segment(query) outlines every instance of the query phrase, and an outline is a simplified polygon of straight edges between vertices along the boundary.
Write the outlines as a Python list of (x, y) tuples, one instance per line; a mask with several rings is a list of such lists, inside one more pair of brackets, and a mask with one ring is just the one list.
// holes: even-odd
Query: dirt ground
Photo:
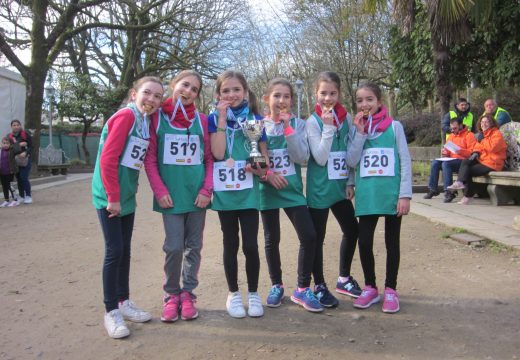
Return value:
[[(297, 238), (287, 218), (283, 215), (282, 255), (286, 296), (280, 309), (266, 309), (264, 318), (231, 319), (224, 310), (227, 289), (223, 270), (221, 236), (216, 213), (208, 211), (198, 297), (199, 319), (189, 322), (161, 323), (159, 319), (162, 299), (163, 231), (160, 215), (151, 211), (151, 193), (143, 176), (134, 235), (131, 277), (131, 297), (137, 304), (153, 312), (153, 321), (145, 324), (130, 324), (131, 336), (123, 340), (111, 340), (104, 331), (101, 277), (103, 243), (95, 212), (90, 202), (90, 181), (82, 181), (34, 192), (35, 204), (0, 210), (0, 359), (322, 359), (519, 359), (520, 352), (520, 254), (493, 246), (477, 249), (455, 243), (445, 237), (453, 230), (414, 215), (407, 216), (403, 222), (400, 271), (398, 287), (402, 311), (396, 315), (382, 314), (380, 304), (364, 311), (354, 309), (349, 298), (339, 295), (340, 307), (318, 314), (312, 314), (293, 304), (287, 296), (294, 288), (296, 277)], [(339, 228), (331, 215), (325, 248), (325, 274), (330, 286), (334, 285), (338, 270)], [(376, 237), (376, 270), (381, 287), (384, 279), (385, 252), (380, 225)], [(264, 299), (270, 286), (263, 252), (263, 237), (259, 236), (261, 263), (260, 293)], [(352, 274), (362, 283), (363, 278), (358, 254), (355, 255)], [(240, 253), (240, 282), (242, 290), (246, 289), (243, 257)]]

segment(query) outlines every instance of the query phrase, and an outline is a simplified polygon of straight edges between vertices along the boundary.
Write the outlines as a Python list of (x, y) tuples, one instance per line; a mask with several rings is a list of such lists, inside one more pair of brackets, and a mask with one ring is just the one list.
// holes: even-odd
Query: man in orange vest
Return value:
[(439, 195), (438, 188), (439, 173), (442, 169), (444, 183), (443, 188), (445, 193), (444, 202), (449, 204), (455, 197), (457, 193), (448, 191), (447, 187), (452, 184), (453, 173), (458, 171), (463, 159), (467, 158), (471, 155), (473, 147), (476, 142), (475, 136), (472, 132), (468, 131), (467, 127), (463, 125), (460, 118), (455, 118), (450, 121), (450, 133), (447, 139), (446, 144), (450, 142), (460, 149), (455, 150), (454, 147), (448, 146), (456, 152), (450, 151), (444, 146), (441, 153), (444, 159), (435, 159), (431, 161), (430, 177), (429, 182), (429, 191), (423, 198), (430, 199), (434, 196)]

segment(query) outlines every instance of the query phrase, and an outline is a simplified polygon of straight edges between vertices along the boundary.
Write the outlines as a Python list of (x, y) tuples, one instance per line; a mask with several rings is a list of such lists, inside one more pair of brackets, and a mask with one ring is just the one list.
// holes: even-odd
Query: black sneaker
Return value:
[(338, 306), (339, 303), (337, 299), (331, 294), (326, 285), (326, 283), (321, 283), (323, 284), (316, 285), (314, 289), (314, 293), (316, 296), (319, 302), (323, 307), (332, 308)]
[(446, 203), (450, 203), (457, 195), (457, 193), (456, 192), (446, 191), (445, 194), (443, 202)]
[(336, 292), (353, 297), (353, 298), (357, 298), (361, 295), (362, 291), (359, 285), (355, 279), (351, 276), (347, 277), (347, 281), (343, 282), (338, 279), (336, 286)]
[(435, 196), (439, 195), (439, 193), (440, 192), (436, 191), (430, 189), (427, 194), (422, 198), (426, 199), (430, 199)]

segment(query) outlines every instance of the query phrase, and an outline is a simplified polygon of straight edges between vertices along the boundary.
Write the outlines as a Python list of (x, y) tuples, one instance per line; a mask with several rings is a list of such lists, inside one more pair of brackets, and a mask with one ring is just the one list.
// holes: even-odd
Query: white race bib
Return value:
[(121, 165), (132, 169), (139, 170), (142, 168), (144, 159), (149, 145), (149, 141), (140, 138), (135, 136), (130, 136), (130, 137), (121, 162)]
[(379, 176), (395, 176), (395, 156), (393, 148), (371, 148), (363, 150), (361, 159), (360, 164), (360, 177)]
[(339, 151), (335, 152), (330, 152), (329, 155), (327, 164), (328, 174), (328, 180), (343, 180), (348, 179), (348, 170), (346, 162), (346, 151)]
[(214, 191), (235, 191), (253, 188), (253, 174), (249, 172), (246, 172), (246, 161), (234, 161), (234, 167), (228, 167), (225, 161), (214, 162), (213, 179)]
[(294, 162), (291, 160), (287, 149), (275, 149), (273, 150), (269, 150), (268, 153), (270, 164), (270, 169), (276, 174), (283, 176), (289, 176), (295, 174), (295, 169)]
[(201, 150), (200, 145), (200, 139), (198, 135), (190, 135), (190, 136), (182, 134), (165, 134), (164, 150), (163, 155), (163, 164), (180, 165), (201, 165), (201, 158), (200, 154)]

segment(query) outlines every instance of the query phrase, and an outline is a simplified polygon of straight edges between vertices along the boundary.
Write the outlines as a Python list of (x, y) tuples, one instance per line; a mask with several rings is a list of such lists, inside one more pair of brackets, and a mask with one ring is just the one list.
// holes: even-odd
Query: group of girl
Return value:
[[(258, 291), (260, 263), (257, 238), (260, 212), (264, 229), (265, 253), (272, 285), (266, 300), (267, 307), (281, 306), (284, 293), (280, 252), (280, 209), (284, 210), (295, 229), (299, 240), (297, 283), (290, 299), (310, 312), (321, 312), (325, 307), (337, 307), (338, 301), (328, 289), (323, 272), (323, 249), (329, 208), (340, 225), (343, 235), (340, 248), (339, 274), (335, 291), (353, 297), (355, 308), (366, 308), (380, 301), (374, 270), (373, 239), (378, 218), (384, 215), (387, 262), (383, 312), (399, 312), (396, 284), (399, 261), (399, 244), (401, 216), (408, 213), (411, 194), (411, 165), (402, 125), (390, 118), (381, 102), (381, 91), (375, 84), (367, 83), (359, 87), (356, 94), (358, 113), (353, 117), (340, 103), (341, 88), (339, 76), (332, 72), (320, 73), (315, 84), (316, 107), (310, 118), (304, 122), (290, 113), (295, 95), (289, 81), (278, 77), (270, 81), (262, 98), (266, 108), (264, 116), (259, 115), (255, 98), (242, 73), (228, 70), (218, 76), (216, 83), (216, 110), (207, 117), (197, 111), (195, 105), (202, 87), (202, 79), (197, 72), (186, 70), (178, 74), (170, 83), (170, 96), (162, 103), (163, 91), (160, 79), (153, 77), (140, 78), (130, 92), (130, 103), (107, 121), (102, 133), (93, 181), (93, 198), (105, 239), (103, 278), (106, 330), (112, 338), (127, 337), (130, 332), (124, 321), (145, 322), (151, 319), (151, 314), (139, 308), (129, 300), (129, 283), (130, 248), (135, 209), (138, 172), (144, 165), (154, 194), (154, 210), (162, 213), (165, 232), (164, 296), (161, 320), (167, 322), (195, 319), (198, 315), (194, 290), (197, 286), (206, 209), (210, 207), (218, 213), (223, 235), (223, 260), (228, 289), (226, 308), (232, 318), (261, 317), (265, 313)], [(263, 119), (264, 129), (259, 140), (259, 148), (268, 166), (249, 163), (250, 141), (242, 131), (243, 123)], [(238, 285), (238, 254), (241, 233), (247, 282), (247, 312)], [(358, 238), (365, 286), (362, 291), (350, 271)], [(301, 166), (308, 163), (306, 193), (304, 197)], [(354, 185), (356, 190), (354, 211)]]
[[(21, 204), (31, 204), (33, 201), (31, 195), (31, 185), (29, 180), (29, 176), (31, 168), (32, 137), (28, 132), (24, 131), (19, 120), (15, 119), (10, 122), (12, 132), (1, 139), (0, 156), (0, 178), (4, 197), (4, 201), (0, 203), (0, 208), (17, 206)], [(10, 185), (16, 176), (18, 191), (17, 196)]]

